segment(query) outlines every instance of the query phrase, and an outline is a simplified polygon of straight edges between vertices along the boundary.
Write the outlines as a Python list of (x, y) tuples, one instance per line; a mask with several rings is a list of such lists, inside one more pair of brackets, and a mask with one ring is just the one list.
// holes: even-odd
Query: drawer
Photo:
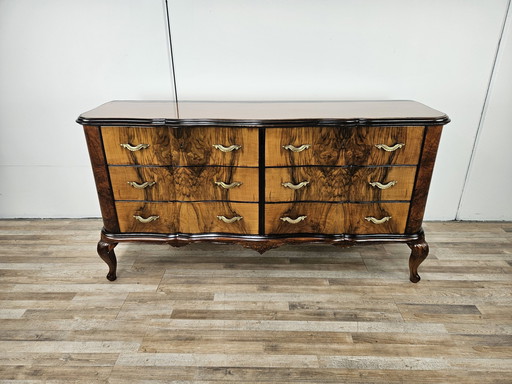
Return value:
[(350, 234), (404, 234), (409, 211), (409, 203), (370, 203), (368, 204), (347, 204), (344, 217), (344, 221), (345, 233)]
[(359, 204), (349, 203), (345, 204), (313, 203), (278, 203), (276, 204), (267, 204), (265, 210), (266, 221), (265, 226), (265, 234), (299, 234), (303, 233), (320, 234), (397, 234), (404, 233), (408, 214), (409, 203), (377, 203)]
[(415, 127), (340, 127), (278, 128), (266, 130), (266, 166), (277, 166), (320, 165), (327, 166), (352, 165), (376, 165), (399, 164), (417, 165), (422, 144), (424, 127), (417, 126)]
[[(116, 208), (121, 232), (152, 233), (219, 233), (258, 234), (258, 204), (252, 203), (230, 203), (226, 202), (190, 203), (149, 203), (127, 202), (116, 202)], [(225, 221), (221, 220), (217, 216), (223, 216)], [(158, 219), (151, 221), (151, 216)], [(237, 217), (242, 217), (238, 220), (232, 220)], [(134, 218), (139, 215), (141, 219)], [(140, 220), (149, 222), (142, 222)]]
[(342, 204), (314, 203), (308, 203), (282, 204), (279, 203), (275, 204), (265, 204), (265, 234), (292, 234), (296, 233), (329, 234), (343, 233), (343, 229)]
[(110, 166), (109, 171), (115, 200), (179, 201), (218, 200), (247, 201), (258, 202), (258, 168), (224, 167), (154, 167)]
[(416, 167), (412, 166), (401, 166), (399, 167), (299, 167), (275, 168), (269, 168), (265, 169), (266, 183), (266, 201), (276, 202), (297, 201), (371, 201), (394, 200), (410, 200), (415, 179)]
[(144, 165), (173, 165), (194, 166), (209, 165), (250, 166), (258, 166), (258, 130), (254, 128), (195, 127), (187, 128), (153, 127), (102, 127), (102, 136), (108, 164), (121, 165), (127, 164)]

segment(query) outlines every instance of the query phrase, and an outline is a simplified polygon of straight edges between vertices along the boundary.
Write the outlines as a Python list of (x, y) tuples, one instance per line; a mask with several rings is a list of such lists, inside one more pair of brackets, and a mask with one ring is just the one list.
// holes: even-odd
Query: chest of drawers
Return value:
[(84, 126), (104, 224), (97, 250), (109, 268), (107, 279), (115, 281), (117, 263), (114, 248), (119, 242), (132, 241), (156, 242), (179, 246), (195, 242), (235, 243), (263, 252), (287, 243), (326, 243), (343, 246), (376, 242), (404, 242), (412, 249), (409, 264), (411, 282), (419, 282), (418, 267), (428, 255), (428, 247), (421, 226), (431, 177), (442, 128), (450, 119), (444, 114), (414, 101), (332, 102), (181, 102), (176, 105), (169, 102), (113, 101), (81, 115), (77, 121)]

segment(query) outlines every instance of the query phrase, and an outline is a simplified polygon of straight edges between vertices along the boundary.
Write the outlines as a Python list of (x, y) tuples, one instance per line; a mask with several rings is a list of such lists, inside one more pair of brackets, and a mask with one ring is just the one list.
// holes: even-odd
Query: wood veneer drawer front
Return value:
[(328, 166), (347, 165), (371, 165), (404, 164), (414, 165), (418, 163), (423, 137), (424, 127), (417, 126), (413, 127), (330, 127), (286, 128), (266, 129), (266, 166), (277, 166), (320, 165)]
[(109, 171), (115, 200), (182, 201), (215, 200), (225, 200), (258, 202), (258, 168), (224, 167), (152, 167), (110, 166)]
[[(258, 204), (252, 203), (230, 203), (226, 202), (190, 203), (149, 203), (127, 202), (116, 202), (116, 208), (121, 232), (150, 233), (219, 233), (258, 234)], [(219, 215), (226, 220), (219, 219)]]
[(297, 201), (365, 201), (400, 200), (409, 200), (412, 193), (416, 171), (416, 167), (412, 166), (394, 167), (303, 167), (269, 168), (265, 169), (266, 183), (266, 201), (276, 202)]
[(342, 204), (314, 203), (306, 203), (268, 204), (265, 207), (265, 234), (285, 234), (304, 233), (331, 234), (342, 233)]
[(171, 140), (171, 136), (167, 127), (102, 127), (101, 131), (106, 158), (108, 164), (144, 164), (165, 165), (170, 164), (172, 156), (172, 146), (176, 144)]
[(408, 216), (409, 208), (409, 203), (370, 203), (368, 204), (347, 204), (348, 211), (345, 212), (344, 220), (345, 222), (345, 233), (354, 234), (404, 234)]
[(409, 203), (379, 203), (357, 204), (349, 203), (345, 204), (313, 203), (279, 203), (275, 204), (267, 204), (265, 210), (265, 234), (298, 234), (302, 233), (323, 234), (383, 234), (387, 233), (396, 234), (404, 233), (407, 219)]
[(167, 165), (199, 166), (203, 165), (258, 166), (258, 130), (254, 128), (193, 127), (187, 128), (153, 127), (102, 127), (102, 136), (108, 164)]

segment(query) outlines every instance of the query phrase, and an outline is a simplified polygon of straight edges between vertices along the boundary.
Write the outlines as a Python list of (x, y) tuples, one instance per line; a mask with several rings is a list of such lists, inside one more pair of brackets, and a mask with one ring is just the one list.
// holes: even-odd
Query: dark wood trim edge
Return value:
[(258, 181), (259, 187), (259, 197), (258, 227), (258, 231), (259, 235), (265, 235), (265, 208), (266, 200), (265, 202), (266, 190), (266, 170), (265, 166), (266, 156), (266, 130), (262, 128), (258, 131), (259, 149), (259, 157), (258, 161), (259, 165), (258, 175), (259, 179)]
[(101, 134), (101, 128), (97, 126), (84, 125), (84, 130), (95, 181), (105, 230), (114, 233), (120, 232), (114, 200), (113, 192), (111, 186), (108, 169), (105, 156)]
[(177, 233), (173, 234), (141, 233), (113, 233), (103, 230), (101, 234), (101, 241), (109, 243), (136, 242), (165, 243), (174, 246), (182, 246), (193, 243), (207, 242), (229, 244), (238, 244), (262, 253), (270, 249), (286, 244), (319, 243), (346, 246), (368, 243), (379, 243), (400, 242), (407, 243), (416, 241), (424, 237), (423, 230), (417, 232), (412, 234), (358, 235), (347, 234), (331, 235), (309, 234), (285, 235), (280, 236), (276, 235), (243, 235), (216, 233), (194, 234)]
[(79, 116), (76, 122), (82, 125), (107, 126), (159, 126), (168, 125), (174, 127), (218, 126), (221, 127), (254, 127), (258, 128), (287, 127), (304, 127), (323, 126), (346, 127), (375, 126), (406, 126), (429, 125), (443, 125), (447, 124), (451, 121), (446, 114), (437, 118), (379, 119), (303, 119), (272, 120), (240, 119), (210, 119), (206, 118), (202, 119), (124, 119), (120, 118), (98, 119), (91, 119)]

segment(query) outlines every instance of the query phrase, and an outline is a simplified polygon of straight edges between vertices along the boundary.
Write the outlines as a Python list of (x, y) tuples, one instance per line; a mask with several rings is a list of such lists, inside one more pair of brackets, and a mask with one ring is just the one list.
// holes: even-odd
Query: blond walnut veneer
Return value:
[(104, 221), (98, 252), (109, 267), (108, 280), (115, 280), (117, 262), (113, 248), (122, 241), (149, 241), (181, 246), (193, 242), (233, 242), (262, 252), (287, 243), (327, 242), (336, 245), (350, 245), (356, 243), (396, 241), (408, 243), (412, 251), (409, 262), (411, 282), (420, 281), (416, 270), (429, 253), (421, 225), (442, 125), (449, 122), (448, 116), (414, 101), (364, 102), (294, 102), (284, 103), (184, 102), (179, 104), (180, 117), (173, 115), (173, 104), (166, 102), (127, 102), (110, 102), (81, 115), (77, 121), (84, 126)]
[[(348, 127), (343, 129), (328, 127), (314, 128), (310, 127), (274, 129), (267, 131), (266, 140), (266, 157), (265, 162), (267, 166), (286, 166), (309, 165), (335, 166), (356, 165), (417, 164), (421, 148), (424, 128), (416, 126), (414, 127)], [(309, 147), (299, 152), (291, 150), (281, 150), (288, 145), (293, 145), (296, 149), (304, 145)], [(381, 144), (393, 148), (393, 146), (403, 144), (403, 146), (393, 151), (387, 151), (376, 146)]]
[[(148, 165), (161, 165), (194, 166), (212, 165), (235, 166), (240, 165), (258, 167), (258, 129), (219, 128), (214, 129), (202, 127), (182, 128), (158, 127), (111, 127), (102, 127), (102, 134), (108, 164), (125, 165), (135, 164)], [(241, 148), (227, 153), (215, 148), (214, 145), (221, 145), (227, 148), (234, 143)], [(120, 146), (121, 142), (135, 147), (141, 144), (148, 144), (148, 148), (132, 151)]]

